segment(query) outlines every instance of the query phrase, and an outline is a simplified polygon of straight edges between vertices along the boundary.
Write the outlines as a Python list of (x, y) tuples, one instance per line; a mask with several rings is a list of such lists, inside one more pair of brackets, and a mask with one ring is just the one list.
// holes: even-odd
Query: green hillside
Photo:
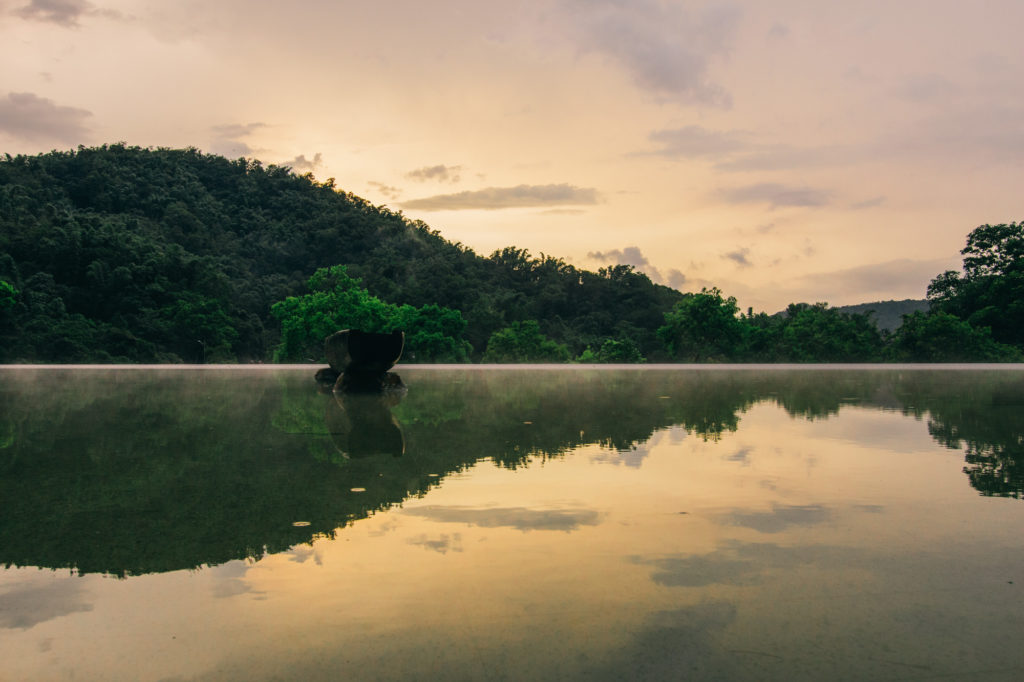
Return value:
[(665, 314), (682, 295), (622, 265), (589, 273), (547, 256), (536, 257), (513, 247), (482, 257), (463, 245), (447, 241), (429, 227), (308, 176), (245, 159), (232, 160), (191, 149), (147, 149), (120, 144), (65, 152), (0, 158), (0, 288), (0, 362), (139, 362), (268, 361), (280, 340), (280, 322), (270, 313), (273, 303), (308, 292), (306, 282), (320, 268), (342, 265), (373, 295), (393, 305), (435, 305), (461, 312), (472, 358), (481, 358), (493, 333), (517, 322), (538, 320), (541, 332), (574, 356), (611, 338), (636, 348), (646, 357), (665, 357), (654, 332)]

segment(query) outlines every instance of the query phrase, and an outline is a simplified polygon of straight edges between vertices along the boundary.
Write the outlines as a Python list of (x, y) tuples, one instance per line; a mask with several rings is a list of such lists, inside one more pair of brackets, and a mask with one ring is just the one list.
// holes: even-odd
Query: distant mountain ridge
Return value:
[(865, 314), (871, 312), (879, 328), (888, 331), (894, 331), (902, 325), (902, 316), (916, 312), (926, 312), (929, 308), (929, 302), (925, 299), (904, 299), (902, 300), (889, 300), (843, 306), (835, 306), (835, 309), (845, 313), (854, 314)]

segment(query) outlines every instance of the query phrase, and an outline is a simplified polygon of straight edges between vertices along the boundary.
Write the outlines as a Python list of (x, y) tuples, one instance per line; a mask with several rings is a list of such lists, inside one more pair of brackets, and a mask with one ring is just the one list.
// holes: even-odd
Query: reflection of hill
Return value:
[(446, 476), (486, 457), (508, 467), (525, 466), (531, 458), (557, 456), (585, 443), (625, 450), (648, 439), (656, 430), (678, 424), (697, 436), (715, 440), (736, 429), (743, 412), (758, 401), (774, 401), (796, 417), (823, 418), (852, 403), (928, 417), (932, 436), (949, 447), (965, 447), (969, 480), (982, 494), (1020, 496), (1024, 490), (1020, 407), (1024, 402), (1024, 383), (1011, 373), (901, 372), (569, 370), (549, 371), (461, 369), (408, 372), (409, 394), (392, 412), (404, 438), (405, 455), (348, 459), (339, 452), (325, 420), (332, 397), (317, 393), (310, 372), (223, 370), (189, 371), (19, 370), (0, 374), (0, 545), (0, 562), (124, 575), (187, 568), (279, 551), (421, 494)]

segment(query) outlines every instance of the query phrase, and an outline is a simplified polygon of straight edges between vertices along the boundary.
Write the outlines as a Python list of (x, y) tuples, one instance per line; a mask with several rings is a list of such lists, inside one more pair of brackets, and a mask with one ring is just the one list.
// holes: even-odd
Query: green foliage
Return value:
[(941, 312), (925, 313), (918, 312), (904, 317), (904, 322), (894, 336), (892, 344), (893, 359), (905, 362), (1000, 362), (1021, 360), (1021, 353), (1017, 349), (994, 341), (987, 327), (978, 328), (950, 314)]
[(704, 289), (698, 294), (686, 294), (664, 317), (665, 324), (657, 329), (657, 334), (673, 357), (692, 362), (725, 360), (735, 356), (743, 341), (745, 325), (737, 318), (738, 309), (735, 297), (724, 298), (720, 289)]
[(14, 307), (16, 297), (18, 292), (11, 284), (4, 280), (0, 280), (0, 312), (1, 312)]
[(548, 338), (541, 333), (537, 320), (527, 320), (520, 322), (514, 322), (509, 326), (494, 333), (490, 338), (483, 358), (484, 362), (505, 363), (534, 362), (538, 363), (567, 361), (570, 355), (567, 347)]
[(625, 364), (644, 363), (646, 361), (636, 344), (629, 340), (606, 339), (596, 352), (592, 348), (588, 347), (576, 358), (575, 362), (584, 363)]
[(416, 308), (407, 304), (399, 306), (385, 302), (369, 293), (358, 280), (349, 275), (345, 266), (318, 269), (307, 283), (311, 294), (288, 298), (272, 305), (272, 313), (280, 320), (282, 329), (281, 342), (273, 357), (278, 362), (323, 360), (323, 342), (327, 336), (341, 329), (359, 329), (370, 332), (388, 332), (401, 329), (406, 332), (406, 345), (403, 355), (408, 361), (427, 362), (465, 362), (468, 358), (469, 345), (461, 336), (466, 326), (460, 312), (432, 305)]
[(928, 297), (933, 310), (951, 314), (977, 328), (990, 328), (993, 340), (1024, 349), (1024, 222), (1016, 223), (980, 226), (969, 234), (966, 245), (962, 250), (964, 275), (954, 271), (948, 271), (935, 278), (928, 287)]
[(786, 310), (786, 318), (779, 327), (776, 339), (776, 356), (792, 362), (809, 363), (836, 362), (866, 362), (881, 359), (883, 352), (883, 339), (876, 325), (869, 315), (843, 313), (829, 307), (824, 303), (812, 304), (791, 304)]

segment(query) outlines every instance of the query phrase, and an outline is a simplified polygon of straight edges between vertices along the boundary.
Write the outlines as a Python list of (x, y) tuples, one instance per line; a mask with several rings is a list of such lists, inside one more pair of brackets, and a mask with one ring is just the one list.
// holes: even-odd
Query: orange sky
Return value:
[(31, 153), (118, 141), (145, 146), (195, 146), (207, 151), (286, 164), (419, 220), (483, 254), (511, 244), (590, 268), (620, 262), (633, 264), (656, 280), (688, 291), (715, 285), (747, 306), (774, 312), (792, 301), (828, 301), (836, 305), (891, 298), (923, 297), (930, 278), (957, 265), (966, 234), (979, 224), (1021, 220), (1024, 178), (1024, 50), (1019, 49), (1024, 3), (1014, 0), (967, 3), (944, 0), (846, 3), (791, 0), (722, 3), (592, 0), (485, 3), (456, 1), (363, 3), (315, 0), (292, 4), (234, 0), (145, 3), (134, 0), (0, 0), (0, 153)]

